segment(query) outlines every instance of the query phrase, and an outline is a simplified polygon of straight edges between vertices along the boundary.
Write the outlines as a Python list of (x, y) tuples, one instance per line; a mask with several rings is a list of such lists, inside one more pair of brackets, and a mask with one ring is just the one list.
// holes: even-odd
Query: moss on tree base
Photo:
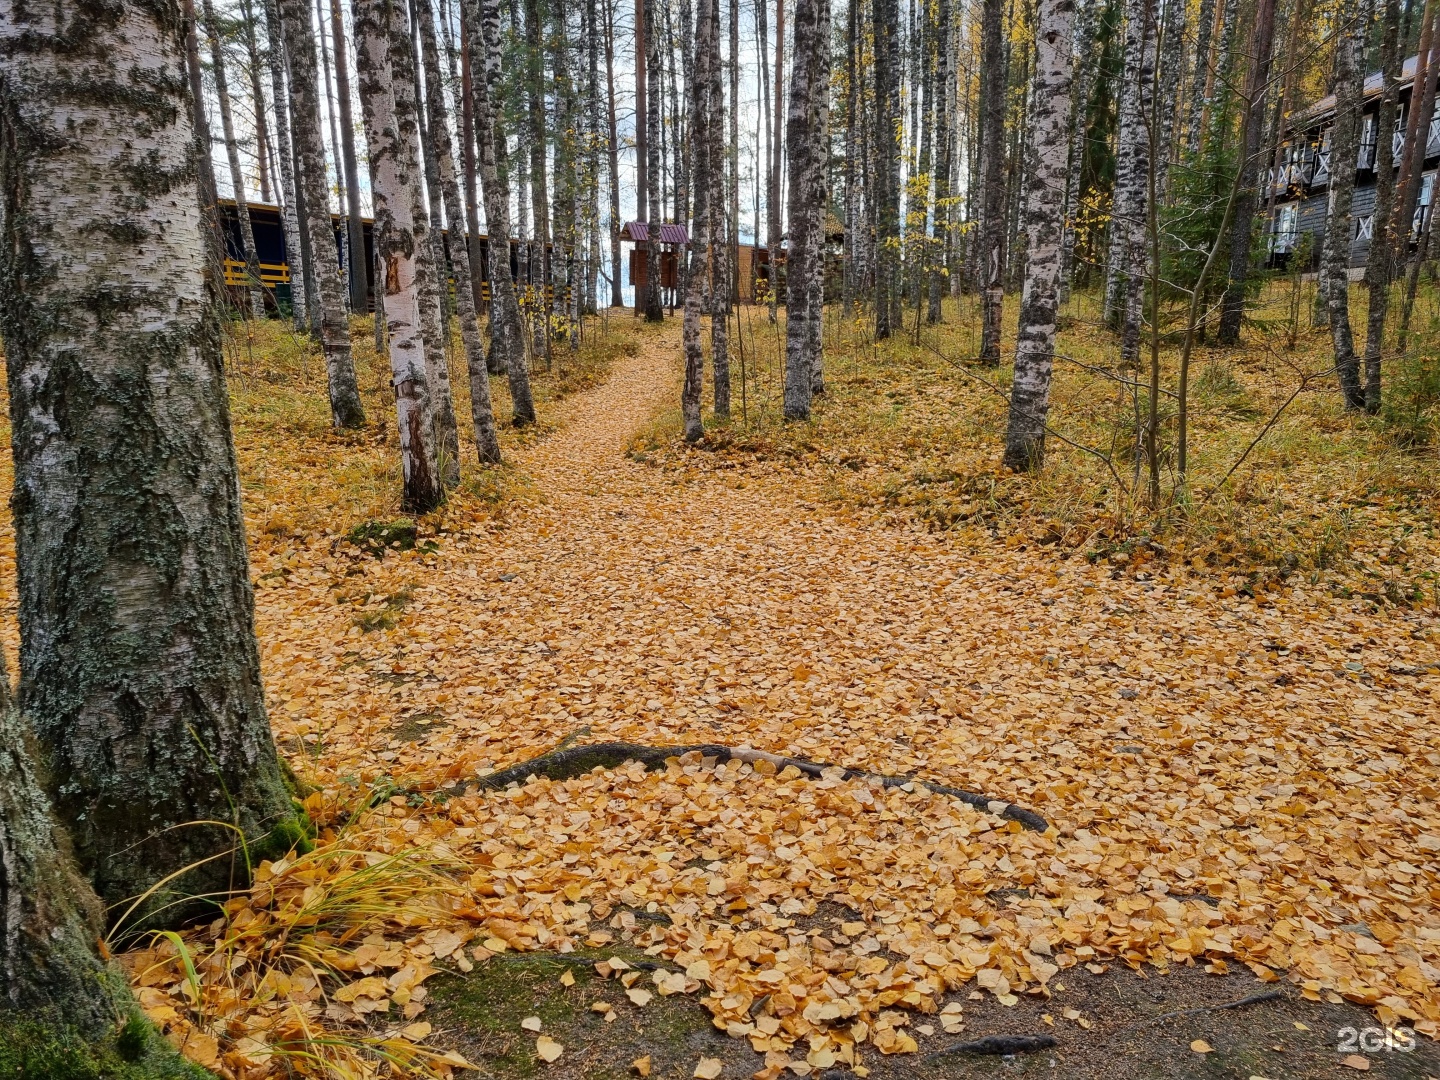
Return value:
[(213, 1080), (212, 1074), (182, 1058), (138, 1012), (132, 1013), (113, 1033), (98, 1042), (86, 1039), (71, 1028), (48, 1021), (44, 1016), (0, 1012), (0, 1077), (4, 1080)]

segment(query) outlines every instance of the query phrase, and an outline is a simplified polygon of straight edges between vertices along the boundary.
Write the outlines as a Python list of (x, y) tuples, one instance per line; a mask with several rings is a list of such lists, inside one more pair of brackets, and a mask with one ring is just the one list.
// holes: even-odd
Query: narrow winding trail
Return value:
[[(564, 404), (559, 429), (518, 456), (542, 497), (440, 540), (439, 552), (374, 559), (324, 554), (260, 597), (260, 631), (276, 731), (299, 768), (322, 782), (369, 782), (384, 774), (425, 788), (533, 757), (564, 739), (735, 743), (888, 773), (909, 772), (1035, 808), (1057, 827), (1052, 837), (1022, 837), (922, 799), (778, 825), (771, 793), (730, 793), (686, 821), (664, 817), (683, 800), (654, 794), (645, 813), (586, 815), (520, 836), (531, 891), (576, 850), (613, 852), (617, 834), (639, 862), (593, 868), (583, 895), (657, 899), (665, 909), (701, 921), (719, 916), (746, 874), (782, 879), (797, 858), (810, 868), (799, 898), (841, 894), (885, 925), (890, 951), (952, 962), (970, 974), (992, 964), (1011, 988), (1044, 983), (1060, 967), (1080, 961), (1181, 962), (1204, 954), (1271, 966), (1427, 1027), (1440, 1017), (1440, 921), (1434, 906), (1440, 833), (1431, 817), (1440, 762), (1433, 646), (1404, 615), (1373, 615), (1299, 585), (1270, 603), (1219, 594), (1205, 578), (1162, 569), (1150, 580), (1031, 545), (967, 552), (945, 536), (848, 519), (814, 505), (784, 472), (659, 470), (626, 457), (626, 439), (677, 393), (678, 319), (617, 365), (607, 384)], [(689, 835), (713, 861), (734, 848), (729, 870), (715, 861), (697, 893), (640, 856)], [(397, 626), (363, 634), (334, 592), (359, 580), (376, 596), (396, 597)], [(997, 888), (1022, 898), (980, 939), (963, 930)]]

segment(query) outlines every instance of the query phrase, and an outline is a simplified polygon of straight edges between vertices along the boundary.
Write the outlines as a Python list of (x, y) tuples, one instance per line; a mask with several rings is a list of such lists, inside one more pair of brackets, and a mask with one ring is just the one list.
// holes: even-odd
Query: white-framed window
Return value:
[(1369, 168), (1374, 164), (1377, 145), (1376, 132), (1376, 117), (1372, 114), (1366, 114), (1363, 118), (1361, 138), (1357, 161), (1357, 167), (1361, 169)]
[(1436, 173), (1434, 170), (1422, 174), (1422, 181), (1415, 211), (1412, 218), (1411, 239), (1418, 239), (1434, 198)]
[(1367, 241), (1373, 239), (1374, 215), (1369, 214), (1355, 218), (1355, 234), (1354, 239), (1358, 241)]
[(1297, 238), (1299, 204), (1295, 202), (1283, 203), (1277, 207), (1275, 229), (1272, 239), (1272, 250), (1278, 254), (1286, 254), (1294, 251)]

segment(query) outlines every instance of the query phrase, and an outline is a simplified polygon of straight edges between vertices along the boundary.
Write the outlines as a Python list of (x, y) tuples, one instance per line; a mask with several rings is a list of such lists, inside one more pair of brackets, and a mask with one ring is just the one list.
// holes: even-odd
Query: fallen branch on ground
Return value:
[(964, 1053), (987, 1055), (1008, 1055), (1033, 1052), (1057, 1046), (1057, 1039), (1050, 1035), (994, 1035), (959, 1043), (926, 1055), (926, 1062), (949, 1054)]
[[(811, 779), (820, 779), (832, 766), (744, 747), (733, 747), (716, 744), (700, 744), (676, 746), (652, 746), (622, 742), (607, 742), (578, 746), (565, 746), (479, 778), (480, 786), (493, 789), (503, 788), (512, 783), (522, 784), (532, 775), (557, 780), (571, 779), (598, 767), (613, 768), (629, 761), (637, 761), (654, 771), (663, 768), (669, 759), (694, 752), (723, 761), (737, 760), (751, 764), (763, 761), (773, 764), (778, 771), (790, 766)], [(844, 767), (843, 778), (879, 781), (886, 788), (915, 786), (937, 794), (950, 796), (976, 808), (1019, 823), (1025, 828), (1044, 833), (1049, 827), (1045, 819), (1035, 812), (1004, 801), (911, 776), (890, 776)]]
[(1144, 1026), (1165, 1020), (1212, 1011), (1228, 1010), (1279, 999), (1283, 996), (1280, 991), (1271, 989), (1228, 1002), (1167, 1012), (1138, 1022), (1118, 1032), (1114, 1038), (1118, 1038)]

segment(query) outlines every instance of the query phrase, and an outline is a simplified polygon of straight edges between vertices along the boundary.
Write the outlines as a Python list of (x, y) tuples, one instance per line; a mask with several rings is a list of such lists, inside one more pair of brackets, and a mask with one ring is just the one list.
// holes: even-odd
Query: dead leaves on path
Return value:
[[(424, 524), (439, 549), (372, 557), (327, 537), (257, 541), (258, 617), (272, 723), (298, 771), (320, 786), (321, 851), (278, 868), (220, 923), (185, 937), (197, 977), (169, 942), (130, 962), (151, 1014), (236, 1080), (333, 1068), (298, 1052), (320, 1032), (424, 1046), (424, 988), (434, 970), (478, 965), (495, 950), (641, 949), (664, 971), (613, 970), (615, 1011), (637, 1007), (626, 992), (693, 994), (779, 1071), (911, 1050), (919, 1023), (962, 1026), (942, 997), (960, 987), (1004, 1001), (1056, 993), (1074, 966), (1199, 964), (1217, 973), (1241, 964), (1317, 998), (1343, 997), (1432, 1035), (1440, 1022), (1440, 733), (1435, 732), (1434, 620), (1374, 613), (1295, 583), (1260, 603), (1174, 566), (1100, 566), (1003, 543), (965, 554), (941, 537), (847, 524), (798, 505), (782, 479), (667, 476), (627, 462), (618, 452), (654, 387), (669, 394), (672, 357), (644, 355), (627, 364), (522, 462), (547, 495), (508, 518)], [(1038, 836), (936, 795), (688, 759), (656, 774), (632, 767), (443, 800), (434, 793), (543, 751), (583, 728), (586, 739), (671, 744), (700, 737), (889, 773), (909, 772), (1032, 807), (1057, 826)], [(389, 908), (299, 925), (306, 898), (335, 894), (375, 859), (412, 866)], [(395, 597), (408, 595), (394, 626), (363, 630), (348, 596)], [(393, 1068), (365, 1042), (354, 1075)], [(374, 795), (380, 805), (340, 824)]]

